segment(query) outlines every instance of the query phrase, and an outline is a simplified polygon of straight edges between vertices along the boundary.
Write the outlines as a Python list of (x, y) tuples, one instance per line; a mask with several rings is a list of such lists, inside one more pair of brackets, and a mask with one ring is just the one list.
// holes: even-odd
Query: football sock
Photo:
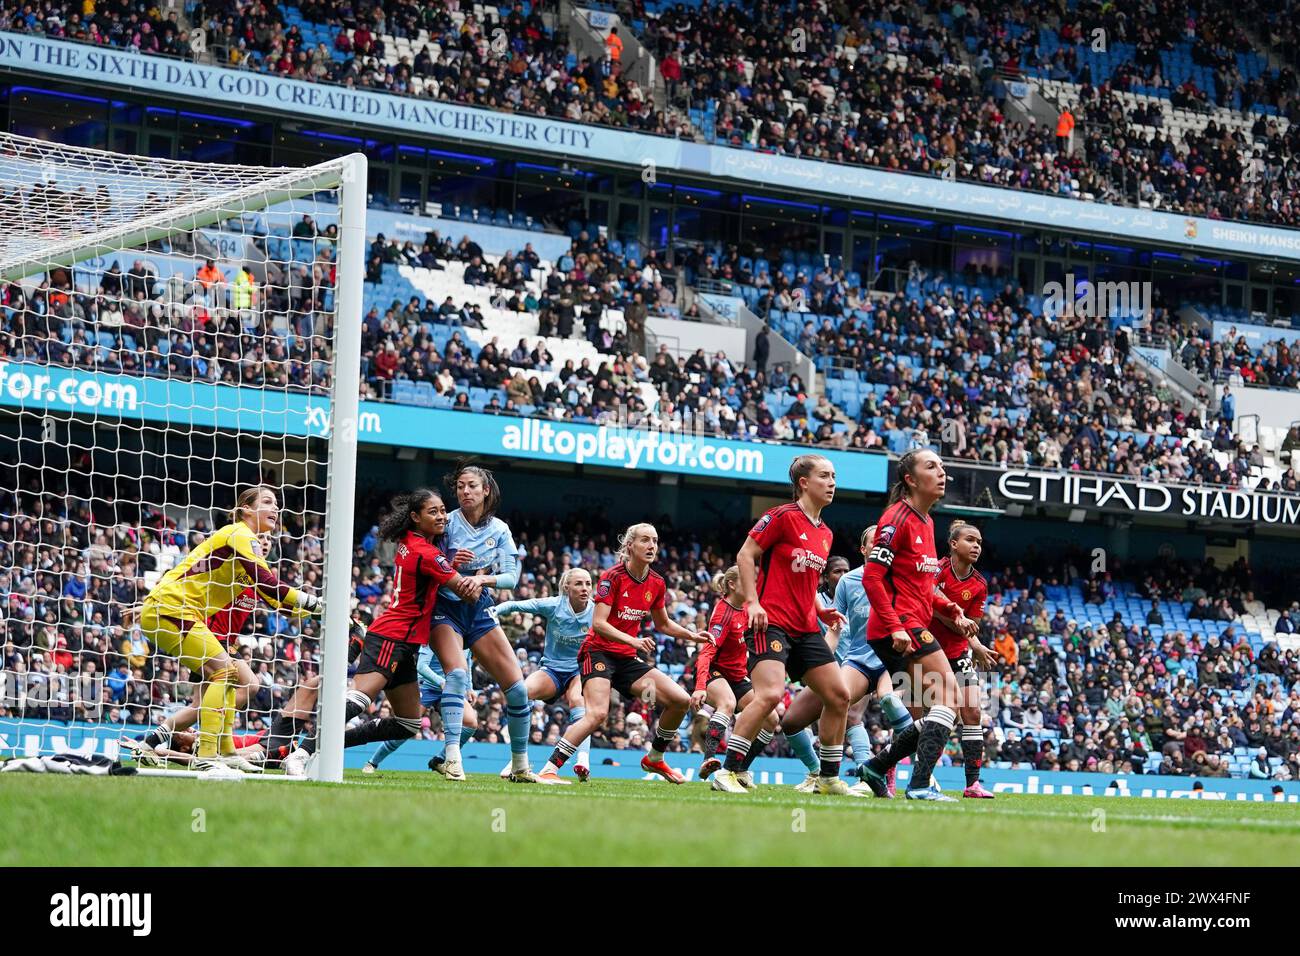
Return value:
[(963, 725), (961, 732), (961, 742), (966, 783), (967, 788), (979, 781), (983, 749), (983, 736), (980, 727)]
[(389, 717), (387, 718), (372, 718), (346, 731), (344, 738), (344, 747), (347, 748), (377, 741), (404, 741), (417, 735), (421, 727), (422, 718)]
[(726, 757), (724, 763), (724, 769), (734, 772), (738, 772), (743, 769), (742, 765), (751, 745), (750, 741), (733, 733), (727, 743)]
[(787, 734), (787, 740), (796, 757), (802, 762), (810, 775), (819, 772), (820, 765), (815, 749), (813, 736), (810, 728), (806, 727), (793, 735)]
[(233, 731), (238, 710), (237, 706), (236, 685), (232, 682), (226, 682), (225, 702), (223, 709), (221, 735), (219, 739), (219, 752), (224, 756), (231, 756), (235, 754), (236, 750), (233, 739)]
[[(366, 694), (351, 688), (347, 693), (345, 699), (345, 721), (350, 722), (359, 715), (368, 711), (373, 702)], [(317, 737), (313, 736), (308, 738), (304, 741), (302, 749), (309, 754), (315, 753), (317, 746)], [(371, 738), (377, 740), (390, 738)], [(345, 746), (353, 746), (356, 744), (345, 744)]]
[(730, 725), (730, 716), (715, 711), (711, 716), (706, 727), (703, 751), (705, 759), (712, 757), (716, 754), (723, 740)]
[(819, 775), (828, 778), (838, 777), (844, 749), (843, 744), (837, 745), (829, 745), (821, 743), (819, 749)]
[(916, 758), (908, 788), (913, 790), (928, 787), (935, 765), (952, 731), (956, 718), (955, 712), (950, 708), (940, 705), (931, 708), (922, 722), (916, 752)]
[(871, 756), (872, 751), (869, 734), (863, 724), (858, 723), (848, 727), (846, 734), (846, 742), (852, 750), (854, 760), (859, 764)]
[(663, 762), (665, 754), (677, 737), (677, 728), (665, 728), (661, 719), (656, 731), (649, 756), (653, 762)]
[(377, 768), (381, 766), (384, 761), (401, 747), (405, 740), (386, 740), (377, 747), (375, 751), (368, 761), (372, 765)]
[[(590, 735), (586, 735), (579, 745), (578, 754), (576, 764), (583, 766), (590, 766)], [(585, 715), (586, 711), (584, 706), (578, 706), (571, 709), (570, 713), (569, 726), (573, 725), (582, 719)]]
[(888, 749), (871, 758), (868, 762), (872, 769), (882, 774), (905, 758), (910, 756), (916, 751), (920, 734), (918, 726), (915, 722), (900, 731), (895, 733)]
[(444, 727), (445, 756), (450, 761), (457, 761), (461, 760), (460, 749), (460, 738), (463, 727), (463, 714), (466, 695), (469, 689), (469, 674), (465, 668), (455, 668), (447, 675), (440, 701), (440, 713)]
[(762, 753), (773, 738), (773, 732), (764, 728), (758, 734), (753, 744), (749, 749), (742, 764), (742, 771), (748, 771), (754, 762)]
[(912, 725), (914, 721), (910, 713), (896, 693), (891, 693), (881, 698), (880, 704), (883, 715), (893, 731), (897, 733)]
[(557, 742), (556, 746), (547, 764), (543, 769), (543, 772), (558, 771), (573, 754), (577, 749), (576, 745), (572, 743), (562, 736)]
[(510, 745), (512, 756), (512, 765), (515, 770), (524, 770), (528, 768), (527, 750), (530, 727), (530, 707), (526, 688), (522, 678), (509, 687), (505, 692), (507, 724), (510, 737)]
[(218, 752), (218, 741), (224, 725), (224, 711), (227, 704), (227, 689), (236, 678), (236, 669), (231, 665), (212, 674), (209, 682), (202, 695), (199, 720), (199, 731), (195, 752), (196, 756), (203, 758), (215, 757)]

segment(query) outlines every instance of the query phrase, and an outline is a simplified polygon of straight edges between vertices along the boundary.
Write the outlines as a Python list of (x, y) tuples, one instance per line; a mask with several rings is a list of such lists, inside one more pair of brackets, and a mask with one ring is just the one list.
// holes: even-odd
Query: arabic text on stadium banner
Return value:
[[(717, 439), (693, 435), (515, 417), (465, 413), (387, 403), (362, 402), (356, 426), (357, 441), (482, 455), (560, 461), (616, 468), (696, 475), (785, 485), (791, 459), (803, 450), (794, 446)], [(177, 425), (306, 437), (328, 437), (333, 426), (328, 399), (269, 390), (120, 375), (98, 375), (37, 364), (0, 362), (0, 404), (32, 410), (65, 412), (102, 419), (140, 418)], [(878, 493), (886, 489), (886, 455), (821, 451), (835, 466), (840, 489)]]
[(22, 34), (0, 32), (0, 67), (103, 87), (115, 87), (184, 97), (230, 107), (232, 103), (273, 112), (457, 140), (582, 159), (593, 156), (634, 167), (708, 175), (742, 185), (755, 183), (842, 199), (885, 203), (921, 210), (961, 210), (967, 215), (1012, 223), (1135, 239), (1174, 247), (1265, 255), (1300, 261), (1300, 231), (1213, 220), (964, 183), (703, 144), (529, 116), (505, 114), (419, 98), (325, 85)]
[[(994, 792), (1037, 794), (1064, 794), (1300, 803), (1300, 783), (1284, 782), (1281, 798), (1271, 792), (1276, 782), (1239, 779), (1200, 778), (1205, 790), (1198, 794), (1191, 788), (1195, 778), (1154, 775), (1121, 776), (1085, 773), (1002, 770), (985, 767), (980, 776)], [(86, 754), (99, 753), (114, 758), (119, 755), (118, 741), (124, 736), (139, 736), (151, 729), (142, 725), (57, 723), (0, 718), (0, 756), (37, 756), (72, 750)], [(639, 767), (640, 751), (596, 748), (591, 751), (593, 772), (599, 779), (639, 779), (648, 776)], [(418, 740), (409, 742), (383, 764), (383, 771), (427, 771), (428, 758), (443, 751), (441, 742)], [(497, 773), (510, 760), (509, 744), (469, 744), (464, 754), (467, 772)], [(798, 783), (807, 771), (794, 759), (758, 758), (753, 767), (759, 783), (779, 785)], [(956, 791), (964, 786), (963, 771), (958, 767), (938, 767), (935, 773), (942, 788)], [(701, 754), (672, 754), (669, 761), (691, 780), (696, 779)], [(358, 770), (374, 752), (374, 747), (358, 747), (345, 751), (345, 767)], [(531, 746), (530, 761), (540, 767), (550, 755), (551, 747)], [(899, 783), (905, 785), (911, 768), (906, 764), (899, 767)]]

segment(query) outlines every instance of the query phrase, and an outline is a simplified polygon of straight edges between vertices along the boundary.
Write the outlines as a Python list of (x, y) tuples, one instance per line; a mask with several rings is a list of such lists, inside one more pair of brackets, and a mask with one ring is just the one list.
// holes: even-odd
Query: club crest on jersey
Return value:
[(782, 651), (783, 647), (782, 643), (778, 640), (773, 640), (770, 645), (773, 652), (779, 653)]
[(931, 632), (923, 629), (920, 634), (920, 639), (923, 644), (931, 644), (935, 639)]
[(878, 529), (876, 534), (875, 543), (882, 546), (887, 547), (892, 546), (892, 539), (897, 529), (892, 525), (887, 525)]
[(961, 597), (963, 601), (969, 601), (972, 595), (971, 589), (964, 589), (961, 593)]
[(594, 671), (601, 672), (605, 670), (606, 666), (604, 662), (597, 662), (594, 666)]
[(644, 600), (649, 603), (653, 597), (653, 592), (648, 589), (644, 593)]

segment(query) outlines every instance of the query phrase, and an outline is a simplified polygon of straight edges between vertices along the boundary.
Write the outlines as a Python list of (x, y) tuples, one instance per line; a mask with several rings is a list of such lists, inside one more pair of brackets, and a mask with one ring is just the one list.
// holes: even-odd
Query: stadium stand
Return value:
[[(375, 236), (369, 252), (362, 352), (368, 397), (414, 405), (692, 430), (709, 435), (899, 453), (912, 447), (933, 446), (951, 457), (999, 465), (1061, 467), (1158, 479), (1294, 492), (1297, 484), (1289, 446), (1272, 433), (1262, 447), (1239, 440), (1229, 419), (1211, 416), (1208, 391), (1200, 411), (1171, 399), (1159, 377), (1133, 360), (1122, 318), (1106, 329), (1069, 316), (1048, 316), (1042, 300), (1003, 276), (914, 272), (895, 294), (863, 292), (856, 276), (829, 262), (818, 268), (786, 249), (780, 262), (700, 248), (684, 257), (678, 276), (664, 279), (649, 252), (639, 260), (624, 244), (579, 230), (568, 254), (552, 263), (534, 253), (526, 231), (514, 231), (519, 250), (491, 256), (466, 236), (456, 243), (432, 230), (420, 247)], [(175, 236), (146, 259), (114, 260), (101, 272), (57, 270), (38, 285), (10, 283), (0, 289), (0, 357), (126, 374), (165, 375), (217, 383), (286, 385), (317, 392), (327, 387), (321, 350), (335, 285), (333, 227), (306, 220), (268, 235), (256, 218), (223, 226), (245, 254), (195, 266), (194, 258), (168, 255), (172, 248), (202, 251), (203, 233)], [(823, 381), (804, 383), (780, 366), (761, 369), (737, 355), (671, 354), (665, 345), (629, 341), (625, 312), (636, 296), (656, 315), (680, 317), (669, 282), (732, 281), (734, 289), (779, 333), (815, 360)], [(1239, 341), (1227, 356), (1160, 312), (1155, 325), (1172, 333), (1177, 354), (1210, 383), (1233, 373), (1254, 384), (1294, 385), (1295, 374), (1287, 342), (1272, 343), (1256, 356)]]
[[(1182, 0), (1163, 0), (1158, 18), (1139, 28), (1111, 6), (1086, 1), (1033, 13), (1000, 1), (979, 9), (941, 0), (921, 4), (762, 2), (753, 5), (639, 2), (631, 5), (630, 26), (669, 72), (645, 90), (626, 77), (609, 57), (579, 59), (539, 5), (487, 6), (448, 0), (426, 6), (388, 1), (357, 10), (328, 0), (299, 6), (233, 1), (188, 7), (207, 39), (198, 54), (177, 18), (124, 2), (99, 5), (87, 14), (63, 0), (34, 7), (0, 4), (0, 27), (204, 61), (316, 81), (614, 126), (758, 150), (924, 175), (943, 175), (1016, 189), (1221, 218), (1297, 225), (1295, 29), (1278, 12), (1256, 4), (1256, 38), (1240, 27), (1241, 7), (1218, 0), (1193, 7)], [(1069, 124), (1016, 112), (1009, 95), (1013, 83), (1029, 84), (1051, 108), (1071, 116)]]

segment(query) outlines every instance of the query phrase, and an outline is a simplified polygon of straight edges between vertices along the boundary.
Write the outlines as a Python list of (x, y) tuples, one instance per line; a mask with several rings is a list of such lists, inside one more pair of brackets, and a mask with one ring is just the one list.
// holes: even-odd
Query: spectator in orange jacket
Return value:
[(1001, 657), (1004, 663), (1013, 667), (1018, 663), (1018, 646), (1009, 631), (1002, 631), (993, 643), (993, 648)]
[(1058, 151), (1062, 153), (1068, 153), (1072, 134), (1075, 127), (1075, 120), (1068, 106), (1062, 109), (1057, 121), (1056, 135)]
[(620, 62), (624, 44), (620, 37), (618, 36), (616, 28), (611, 28), (604, 42), (607, 54), (614, 65)]
[(205, 290), (209, 289), (216, 283), (223, 282), (225, 277), (219, 268), (216, 267), (213, 260), (207, 258), (203, 267), (198, 270), (196, 277)]

